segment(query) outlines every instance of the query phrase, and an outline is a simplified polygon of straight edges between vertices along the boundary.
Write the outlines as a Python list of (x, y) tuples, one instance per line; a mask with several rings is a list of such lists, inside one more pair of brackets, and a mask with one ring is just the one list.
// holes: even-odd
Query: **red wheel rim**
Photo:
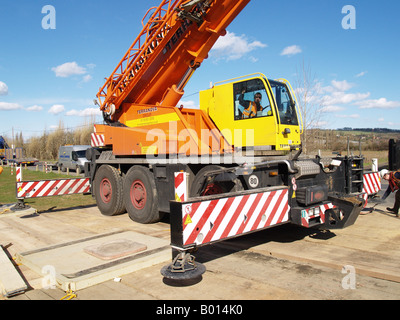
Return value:
[(202, 194), (202, 196), (212, 195), (219, 194), (223, 193), (223, 191), (222, 187), (218, 184), (213, 183), (208, 185), (207, 186), (205, 190)]
[(100, 194), (101, 198), (104, 203), (108, 203), (111, 201), (112, 197), (112, 186), (110, 181), (106, 178), (105, 178), (101, 181), (100, 186)]
[(135, 180), (132, 184), (130, 190), (130, 195), (131, 201), (133, 205), (135, 208), (140, 210), (144, 208), (147, 200), (147, 195), (145, 187), (142, 181), (138, 180)]

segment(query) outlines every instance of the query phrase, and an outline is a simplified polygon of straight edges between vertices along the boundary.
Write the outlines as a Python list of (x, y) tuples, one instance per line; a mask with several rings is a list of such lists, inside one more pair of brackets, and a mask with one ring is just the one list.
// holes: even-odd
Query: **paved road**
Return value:
[[(364, 211), (355, 224), (349, 228), (327, 232), (301, 228), (293, 225), (286, 225), (201, 248), (196, 254), (196, 259), (205, 265), (207, 269), (200, 282), (179, 286), (164, 279), (159, 273), (164, 264), (159, 264), (122, 276), (120, 282), (108, 281), (78, 291), (76, 299), (81, 300), (102, 299), (119, 300), (130, 299), (162, 300), (166, 299), (179, 300), (226, 300), (303, 299), (307, 300), (324, 299), (371, 299), (396, 300), (400, 299), (400, 277), (398, 273), (400, 262), (400, 252), (398, 248), (400, 237), (400, 219), (385, 211), (386, 206), (392, 205), (393, 195), (385, 203), (379, 204), (371, 214)], [(7, 249), (13, 257), (16, 253), (119, 230), (130, 230), (156, 237), (169, 240), (169, 225), (167, 220), (153, 225), (142, 225), (132, 222), (126, 214), (113, 217), (103, 217), (95, 206), (61, 211), (54, 211), (38, 214), (0, 214), (0, 244), (4, 246), (10, 244)], [(60, 289), (42, 289), (42, 276), (21, 265), (20, 269), (32, 289), (10, 299), (15, 300), (46, 300), (61, 299), (66, 293)]]

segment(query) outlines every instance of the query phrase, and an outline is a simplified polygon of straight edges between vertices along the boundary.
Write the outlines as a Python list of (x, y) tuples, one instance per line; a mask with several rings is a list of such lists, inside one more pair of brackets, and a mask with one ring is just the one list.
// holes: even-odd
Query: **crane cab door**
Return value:
[(283, 150), (288, 149), (292, 146), (296, 146), (300, 145), (300, 136), (301, 130), (299, 120), (296, 108), (296, 100), (294, 95), (286, 84), (278, 81), (268, 80), (268, 84), (272, 92), (273, 97), (275, 101), (277, 120), (277, 149)]

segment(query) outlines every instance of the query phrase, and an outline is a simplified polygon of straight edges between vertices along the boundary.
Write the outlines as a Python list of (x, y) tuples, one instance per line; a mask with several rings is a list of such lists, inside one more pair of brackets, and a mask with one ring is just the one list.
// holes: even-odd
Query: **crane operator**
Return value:
[(256, 116), (257, 116), (257, 111), (262, 111), (263, 109), (261, 105), (261, 101), (262, 97), (261, 93), (257, 92), (254, 96), (254, 101), (244, 100), (244, 96), (245, 90), (242, 90), (242, 91), (239, 97), (239, 103), (244, 109), (242, 112), (242, 117), (245, 118), (252, 118)]

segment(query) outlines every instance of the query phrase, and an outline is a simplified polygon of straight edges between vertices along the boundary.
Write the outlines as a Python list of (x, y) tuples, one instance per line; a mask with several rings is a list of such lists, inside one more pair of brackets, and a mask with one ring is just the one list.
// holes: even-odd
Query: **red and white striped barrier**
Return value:
[(187, 201), (188, 197), (188, 190), (187, 177), (187, 173), (183, 172), (176, 172), (175, 174), (174, 172), (175, 181), (174, 179), (175, 189), (175, 200), (179, 202), (183, 202)]
[(94, 147), (100, 147), (105, 146), (105, 141), (104, 134), (97, 134), (96, 131), (96, 127), (94, 127), (94, 133), (91, 134), (91, 146)]
[(21, 167), (17, 167), (16, 170), (16, 182), (21, 182), (22, 180), (22, 167), (20, 166)]
[(370, 173), (367, 173), (363, 175), (363, 184), (362, 197), (365, 201), (364, 208), (367, 206), (368, 200), (368, 196), (373, 195), (377, 193), (381, 190), (381, 182), (379, 174), (379, 172), (374, 172)]
[[(17, 192), (20, 191), (21, 191), (21, 187), (18, 187), (18, 183), (22, 181), (22, 167), (17, 167), (16, 170), (16, 178), (17, 188)], [(17, 197), (18, 199), (18, 196)]]
[(267, 191), (258, 193), (229, 197), (213, 200), (183, 204), (182, 211), (183, 245), (186, 246), (194, 244), (200, 245), (240, 235), (289, 221), (288, 188), (279, 190)]
[(369, 195), (375, 194), (379, 192), (381, 189), (381, 181), (378, 172), (373, 172), (371, 173), (367, 173), (363, 175), (363, 192), (367, 193)]
[(74, 179), (63, 179), (51, 180), (31, 181), (27, 181), (17, 182), (17, 197), (18, 199), (42, 197), (75, 194), (86, 193), (90, 191), (90, 183), (89, 178), (78, 178)]

